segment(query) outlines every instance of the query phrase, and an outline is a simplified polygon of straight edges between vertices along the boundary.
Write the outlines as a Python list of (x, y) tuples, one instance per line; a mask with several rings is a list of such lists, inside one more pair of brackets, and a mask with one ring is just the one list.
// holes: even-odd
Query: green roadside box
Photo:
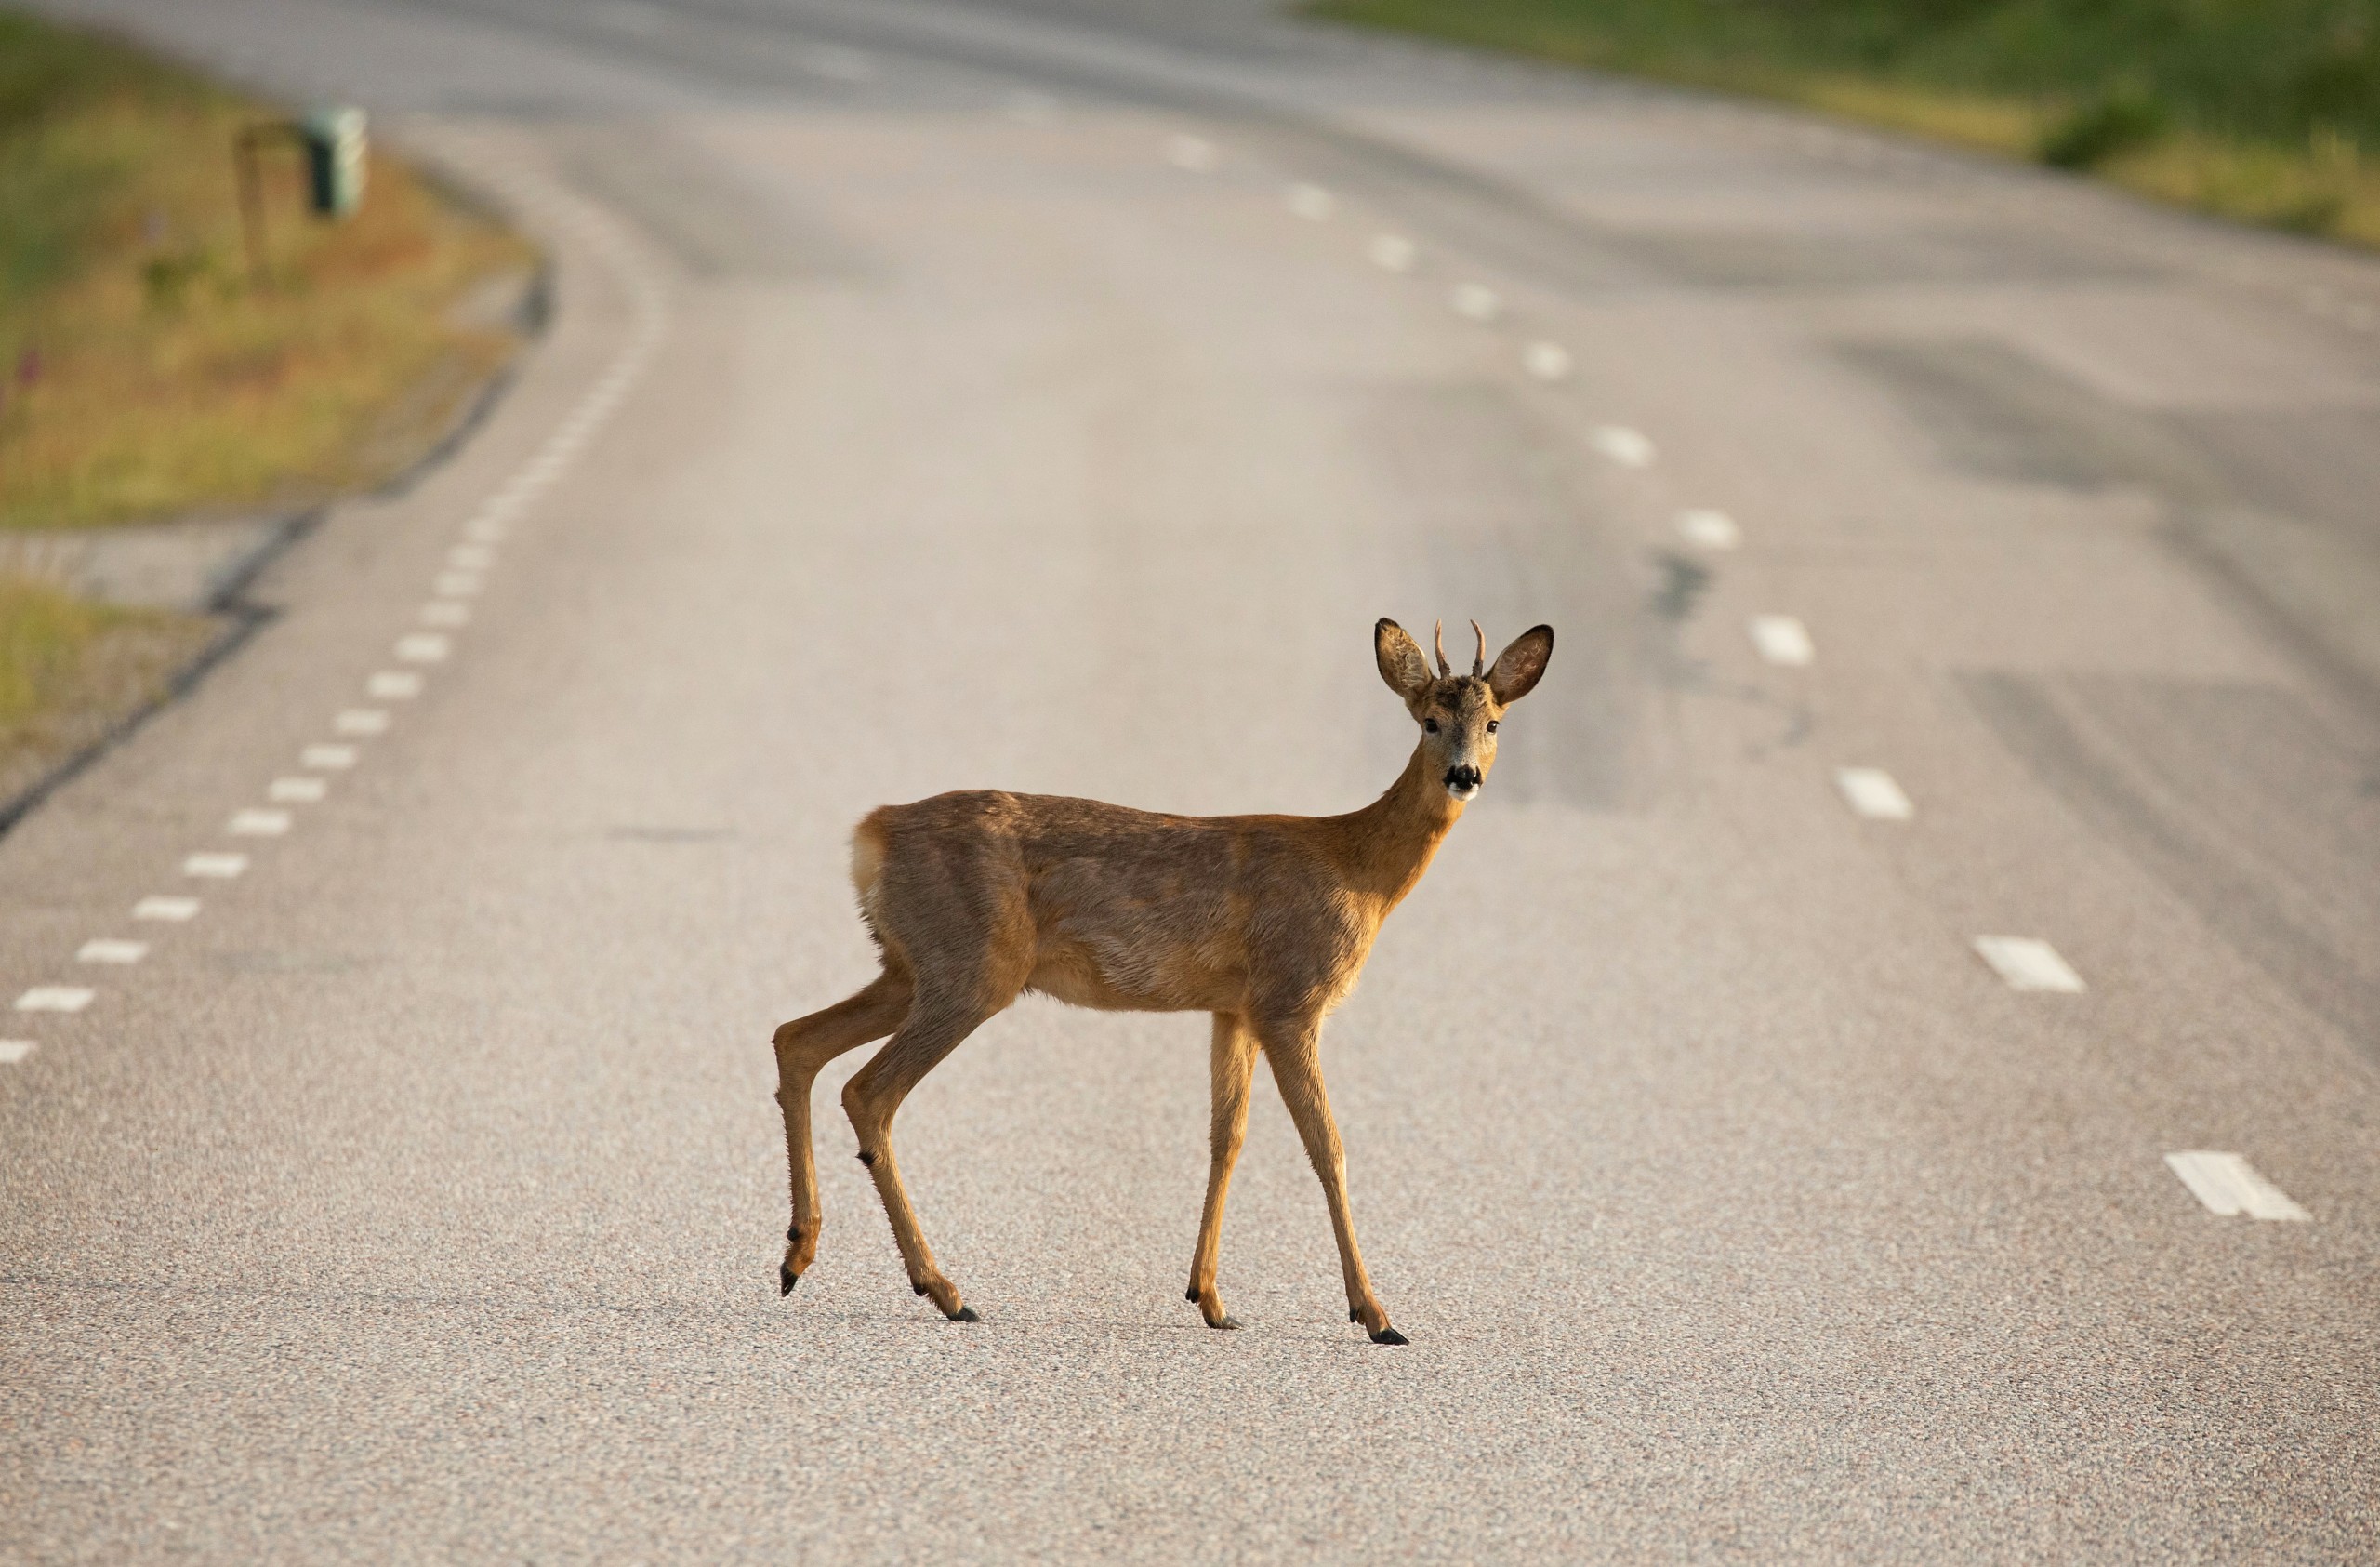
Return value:
[(320, 216), (338, 218), (351, 214), (361, 203), (365, 183), (367, 145), (364, 111), (352, 107), (336, 107), (314, 111), (299, 121), (297, 127), (308, 162), (310, 207)]

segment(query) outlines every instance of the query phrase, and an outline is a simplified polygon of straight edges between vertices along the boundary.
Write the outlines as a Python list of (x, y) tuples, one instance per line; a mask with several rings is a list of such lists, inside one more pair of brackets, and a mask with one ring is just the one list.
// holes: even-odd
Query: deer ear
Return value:
[(1392, 619), (1383, 618), (1375, 626), (1375, 650), (1380, 673), (1390, 688), (1408, 702), (1431, 686), (1434, 678), (1422, 652), (1412, 637)]
[(1504, 649), (1486, 676), (1492, 695), (1500, 705), (1507, 705), (1528, 694), (1540, 679), (1549, 661), (1555, 635), (1550, 626), (1541, 624), (1523, 633)]

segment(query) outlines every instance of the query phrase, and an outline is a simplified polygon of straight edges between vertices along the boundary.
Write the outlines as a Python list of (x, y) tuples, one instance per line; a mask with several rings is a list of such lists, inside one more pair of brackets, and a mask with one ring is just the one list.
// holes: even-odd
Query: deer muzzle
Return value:
[(1445, 786), (1450, 795), (1459, 801), (1468, 802), (1479, 792), (1483, 779), (1482, 772), (1478, 767), (1468, 764), (1457, 764), (1448, 768), (1444, 778)]

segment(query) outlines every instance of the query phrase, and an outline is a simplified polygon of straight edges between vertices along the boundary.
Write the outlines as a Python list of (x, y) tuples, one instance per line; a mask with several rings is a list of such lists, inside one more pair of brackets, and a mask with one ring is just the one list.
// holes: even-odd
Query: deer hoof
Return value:
[(948, 1320), (955, 1322), (980, 1323), (981, 1318), (972, 1307), (962, 1307), (957, 1311), (950, 1314)]
[(1384, 1327), (1369, 1335), (1371, 1342), (1381, 1345), (1393, 1346), (1407, 1346), (1409, 1342), (1407, 1337), (1392, 1327)]
[(799, 1276), (790, 1268), (780, 1265), (780, 1297), (789, 1295), (798, 1281)]
[(1242, 1325), (1236, 1317), (1226, 1314), (1217, 1321), (1208, 1323), (1212, 1328), (1218, 1330), (1238, 1330)]

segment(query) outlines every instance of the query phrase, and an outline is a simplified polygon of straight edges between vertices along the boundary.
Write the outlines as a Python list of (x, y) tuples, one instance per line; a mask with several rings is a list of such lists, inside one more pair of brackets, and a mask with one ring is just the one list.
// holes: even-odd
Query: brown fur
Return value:
[(852, 872), (864, 919), (881, 949), (883, 973), (850, 999), (781, 1027), (775, 1036), (790, 1168), (792, 1217), (780, 1282), (787, 1292), (815, 1255), (820, 1219), (808, 1113), (814, 1075), (838, 1055), (891, 1033), (892, 1041), (848, 1082), (842, 1096), (914, 1288), (951, 1317), (974, 1320), (927, 1250), (899, 1177), (890, 1137), (891, 1120), (910, 1089), (973, 1029), (1029, 989), (1102, 1010), (1211, 1012), (1212, 1126), (1210, 1185), (1188, 1292), (1210, 1326), (1232, 1327), (1214, 1284), (1223, 1198), (1244, 1132), (1250, 1075), (1263, 1052), (1326, 1189), (1353, 1319), (1381, 1342), (1402, 1342), (1369, 1286), (1348, 1215), (1341, 1147), (1320, 1076), (1317, 1042), (1323, 1018), (1354, 987), (1383, 920), (1418, 882), (1463, 806), (1453, 787), (1485, 780), (1503, 710), (1536, 684), (1552, 652), (1552, 629), (1534, 627), (1484, 671), (1484, 639), (1471, 676), (1431, 672), (1418, 644), (1391, 620), (1374, 629), (1380, 671), (1424, 731), (1402, 775), (1374, 803), (1340, 817), (1176, 817), (1077, 799), (979, 790), (876, 809), (854, 830)]

